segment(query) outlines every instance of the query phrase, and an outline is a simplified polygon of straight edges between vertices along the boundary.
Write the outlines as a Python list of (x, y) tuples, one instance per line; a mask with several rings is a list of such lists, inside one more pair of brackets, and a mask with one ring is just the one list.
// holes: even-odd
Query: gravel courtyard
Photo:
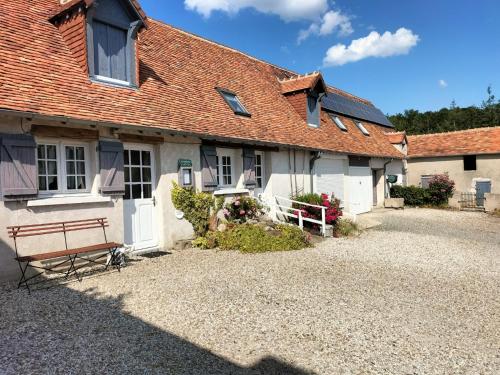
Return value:
[(121, 272), (101, 274), (31, 294), (6, 287), (0, 290), (0, 374), (96, 374), (100, 373), (216, 374), (500, 374), (500, 219), (483, 214), (417, 209), (370, 214), (383, 224), (352, 239), (328, 239), (313, 249), (292, 252), (245, 255), (234, 252), (186, 250), (152, 259), (140, 257)]

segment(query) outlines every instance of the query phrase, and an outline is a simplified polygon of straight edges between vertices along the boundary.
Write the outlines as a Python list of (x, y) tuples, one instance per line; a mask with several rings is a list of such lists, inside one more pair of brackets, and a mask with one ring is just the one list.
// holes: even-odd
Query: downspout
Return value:
[(393, 163), (391, 162), (395, 159), (391, 158), (390, 160), (384, 163), (383, 168), (384, 189), (384, 199), (386, 198), (390, 198), (390, 189), (388, 193), (387, 189), (388, 185), (386, 177), (386, 169), (388, 164)]
[(313, 156), (310, 160), (309, 170), (310, 176), (311, 193), (315, 192), (314, 191), (314, 176), (313, 178), (314, 168), (315, 162), (321, 158), (322, 154), (322, 152), (320, 151), (316, 151)]
[(289, 170), (290, 188), (290, 192), (292, 196), (294, 195), (293, 192), (293, 179), (292, 174), (291, 157), (291, 150), (289, 147), (288, 151), (289, 161)]
[(297, 173), (296, 156), (296, 149), (294, 149), (293, 152), (293, 168), (295, 184), (295, 195), (297, 196), (299, 193), (298, 182), (297, 177)]

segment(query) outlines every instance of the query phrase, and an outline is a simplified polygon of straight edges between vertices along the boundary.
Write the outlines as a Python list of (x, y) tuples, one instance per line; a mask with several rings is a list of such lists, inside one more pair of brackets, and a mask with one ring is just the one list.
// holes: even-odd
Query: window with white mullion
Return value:
[(86, 165), (85, 148), (82, 146), (64, 145), (66, 172), (66, 189), (69, 191), (81, 191), (86, 190), (87, 186), (86, 169)]
[(150, 151), (130, 150), (124, 150), (125, 192), (124, 200), (135, 199), (146, 199), (152, 197), (152, 169), (151, 158), (152, 156)]
[(58, 148), (56, 144), (37, 144), (37, 156), (38, 178), (39, 191), (44, 192), (56, 192), (59, 190), (58, 171)]
[(222, 174), (221, 172), (222, 178), (222, 183), (224, 186), (228, 186), (232, 185), (232, 172), (231, 157), (229, 156), (222, 156), (221, 158)]
[(263, 184), (263, 171), (262, 154), (258, 153), (256, 153), (255, 164), (255, 174), (256, 178), (257, 188), (262, 188)]
[(88, 149), (87, 145), (79, 144), (71, 144), (63, 142), (39, 142), (37, 145), (37, 154), (38, 184), (40, 193), (45, 194), (70, 193), (88, 192), (88, 184), (89, 180), (88, 171)]

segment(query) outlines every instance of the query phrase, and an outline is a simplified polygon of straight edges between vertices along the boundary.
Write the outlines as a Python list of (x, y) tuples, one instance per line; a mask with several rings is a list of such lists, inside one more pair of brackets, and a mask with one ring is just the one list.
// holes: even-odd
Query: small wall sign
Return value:
[(183, 187), (192, 187), (194, 186), (193, 179), (193, 172), (192, 161), (188, 159), (179, 159), (178, 162), (178, 178), (179, 184)]

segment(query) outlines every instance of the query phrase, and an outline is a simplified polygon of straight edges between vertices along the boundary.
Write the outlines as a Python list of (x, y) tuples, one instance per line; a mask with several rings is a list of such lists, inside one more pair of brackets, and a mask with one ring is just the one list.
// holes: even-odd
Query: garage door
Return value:
[(344, 160), (326, 159), (318, 159), (315, 164), (315, 174), (316, 178), (315, 185), (315, 192), (319, 194), (324, 193), (329, 195), (334, 194), (334, 196), (344, 202)]
[(359, 214), (371, 211), (373, 200), (373, 184), (371, 167), (351, 167), (349, 169), (349, 203), (348, 201), (349, 212), (355, 214)]

